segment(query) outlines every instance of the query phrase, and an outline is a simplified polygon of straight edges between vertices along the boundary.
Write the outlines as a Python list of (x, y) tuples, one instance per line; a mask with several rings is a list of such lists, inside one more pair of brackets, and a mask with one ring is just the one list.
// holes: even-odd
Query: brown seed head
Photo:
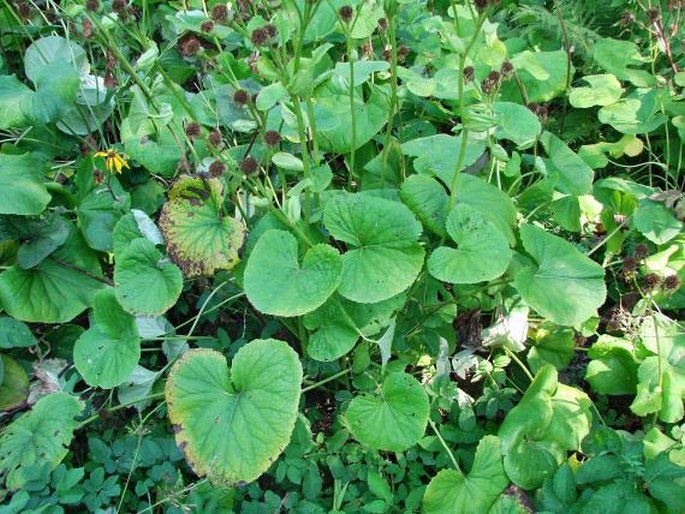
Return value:
[(209, 133), (208, 139), (211, 145), (215, 147), (219, 147), (221, 145), (222, 141), (222, 136), (221, 132), (217, 130), (214, 130)]
[(226, 168), (225, 164), (219, 160), (215, 160), (209, 167), (209, 173), (211, 176), (216, 178), (222, 175)]
[(644, 277), (643, 282), (644, 287), (649, 290), (657, 288), (661, 283), (661, 278), (658, 274), (654, 273), (649, 273)]
[(246, 105), (250, 100), (250, 95), (246, 90), (242, 89), (235, 91), (233, 98), (234, 101), (237, 105), (242, 106)]
[(646, 258), (650, 254), (648, 245), (644, 243), (641, 243), (635, 246), (633, 254), (635, 258), (636, 259), (641, 260)]
[(87, 0), (86, 3), (86, 8), (91, 11), (96, 11), (99, 9), (100, 5), (99, 0)]
[(281, 136), (277, 131), (273, 130), (267, 130), (264, 135), (264, 141), (267, 146), (275, 147), (279, 145), (281, 141)]
[(681, 281), (677, 275), (669, 275), (664, 279), (663, 286), (666, 291), (675, 291), (679, 289), (681, 285)]
[(251, 35), (251, 42), (257, 47), (264, 45), (269, 39), (269, 35), (265, 28), (260, 27), (255, 29), (254, 29)]
[(213, 7), (211, 13), (211, 17), (214, 21), (219, 23), (223, 23), (227, 20), (228, 14), (228, 10), (226, 6), (222, 4), (218, 4)]
[(185, 131), (187, 136), (191, 139), (198, 137), (201, 133), (201, 127), (199, 123), (195, 122), (190, 122), (186, 127)]
[(248, 175), (255, 173), (258, 169), (258, 163), (256, 159), (252, 156), (248, 156), (240, 162), (240, 168), (242, 172)]
[(207, 20), (203, 22), (201, 26), (201, 30), (206, 33), (208, 33), (212, 31), (214, 27), (214, 22), (210, 20)]
[(353, 8), (349, 5), (343, 5), (339, 10), (339, 15), (343, 22), (348, 23), (351, 21), (354, 13)]
[(513, 64), (509, 61), (506, 61), (502, 63), (500, 70), (501, 75), (504, 80), (508, 80), (512, 77), (514, 72), (514, 68)]
[(463, 70), (464, 78), (464, 82), (468, 84), (469, 83), (473, 81), (475, 71), (473, 66), (465, 66)]

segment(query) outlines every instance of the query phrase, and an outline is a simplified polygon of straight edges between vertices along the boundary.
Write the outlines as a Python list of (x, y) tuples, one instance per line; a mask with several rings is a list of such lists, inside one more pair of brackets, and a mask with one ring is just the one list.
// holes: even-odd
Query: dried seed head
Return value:
[(281, 141), (281, 136), (277, 131), (273, 130), (267, 130), (264, 135), (264, 140), (265, 144), (269, 146), (274, 147), (279, 145)]
[(219, 160), (215, 160), (209, 167), (209, 173), (211, 176), (216, 178), (222, 175), (226, 168), (225, 164)]
[(254, 157), (248, 156), (240, 162), (240, 167), (241, 171), (247, 175), (253, 174), (257, 171), (258, 167), (258, 162)]
[(512, 77), (514, 72), (514, 68), (513, 64), (509, 61), (506, 61), (502, 63), (500, 70), (501, 75), (504, 80), (508, 80)]
[(186, 127), (185, 132), (187, 136), (191, 139), (198, 137), (201, 133), (201, 127), (199, 123), (195, 122), (190, 122)]
[(234, 101), (237, 105), (242, 106), (246, 105), (250, 100), (250, 95), (246, 90), (242, 89), (235, 91), (233, 98)]
[(185, 57), (190, 57), (196, 55), (201, 48), (201, 44), (199, 40), (196, 36), (192, 34), (188, 34), (179, 40), (179, 50), (181, 54)]
[(223, 23), (227, 20), (228, 14), (228, 10), (226, 6), (222, 4), (218, 4), (213, 7), (211, 13), (211, 17), (214, 21), (219, 23)]
[(96, 11), (99, 9), (100, 5), (99, 0), (87, 0), (86, 2), (86, 6), (88, 10), (92, 11)]
[(481, 82), (481, 89), (484, 94), (488, 95), (492, 94), (495, 90), (497, 85), (496, 83), (488, 79), (486, 79)]
[(478, 12), (482, 12), (488, 7), (489, 1), (487, 0), (474, 0), (474, 6)]
[(670, 292), (675, 291), (679, 289), (681, 285), (681, 281), (677, 275), (669, 275), (664, 279), (663, 286), (665, 290)]
[(643, 282), (644, 287), (649, 290), (657, 288), (661, 283), (661, 279), (659, 275), (655, 273), (649, 273), (644, 277)]
[(387, 30), (388, 24), (387, 19), (385, 17), (378, 19), (378, 24), (377, 28), (379, 32), (384, 32)]
[(263, 27), (266, 32), (270, 38), (274, 38), (277, 37), (278, 33), (277, 29), (275, 25), (270, 23), (271, 24), (268, 24)]
[(214, 130), (209, 134), (208, 139), (211, 145), (215, 147), (219, 147), (221, 145), (222, 141), (222, 136), (221, 132), (217, 130)]
[(473, 81), (475, 71), (473, 66), (465, 66), (463, 70), (464, 82), (468, 84), (469, 83)]
[(201, 30), (206, 33), (208, 33), (212, 31), (214, 27), (214, 22), (210, 20), (207, 20), (203, 22), (201, 26)]
[(382, 54), (384, 60), (390, 62), (392, 59), (392, 51), (389, 49), (385, 49)]
[(635, 258), (635, 259), (642, 260), (649, 256), (649, 254), (650, 254), (648, 245), (644, 243), (641, 243), (635, 246), (633, 254)]
[(626, 26), (630, 25), (636, 21), (635, 17), (631, 12), (626, 10), (623, 14), (621, 18), (620, 23), (624, 26)]
[(541, 123), (545, 123), (549, 114), (547, 106), (543, 104), (535, 103), (529, 103), (527, 106), (529, 110), (535, 114), (540, 119)]
[(127, 9), (128, 4), (126, 0), (112, 0), (112, 9), (115, 13), (120, 14), (125, 11), (126, 7)]
[(651, 7), (647, 12), (648, 18), (651, 23), (655, 23), (659, 20), (661, 16), (660, 11), (657, 7)]
[(21, 3), (16, 3), (16, 8), (19, 15), (22, 20), (25, 20), (29, 18), (31, 14), (31, 9), (29, 5), (23, 2), (19, 2)]
[(117, 83), (116, 79), (113, 74), (110, 70), (106, 70), (105, 75), (104, 74), (103, 83), (106, 89), (112, 89), (116, 87)]
[(83, 36), (85, 39), (89, 39), (92, 35), (93, 25), (89, 18), (84, 18), (82, 22), (82, 26)]
[(354, 13), (352, 7), (348, 5), (343, 5), (339, 10), (339, 15), (343, 22), (348, 23), (351, 21)]
[(498, 85), (500, 81), (501, 77), (500, 73), (497, 71), (492, 70), (488, 75), (487, 80), (489, 80), (495, 84), (496, 85)]
[(633, 256), (628, 256), (624, 258), (622, 267), (625, 278), (630, 278), (635, 272), (637, 270), (638, 262)]
[(262, 27), (254, 29), (251, 35), (251, 42), (257, 47), (264, 45), (269, 39), (269, 35), (266, 29)]

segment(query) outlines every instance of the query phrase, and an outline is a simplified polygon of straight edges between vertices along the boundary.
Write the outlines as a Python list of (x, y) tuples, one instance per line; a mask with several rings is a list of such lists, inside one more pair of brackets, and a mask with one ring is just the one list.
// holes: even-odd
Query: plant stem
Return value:
[(452, 451), (449, 448), (432, 419), (428, 418), (428, 422), (434, 432), (438, 438), (441, 444), (446, 451), (456, 471), (457, 471), (461, 474), (463, 474)]
[(340, 371), (335, 374), (328, 377), (324, 379), (302, 389), (302, 393), (305, 393), (309, 391), (317, 388), (327, 383), (345, 375), (350, 372), (349, 368), (344, 370)]

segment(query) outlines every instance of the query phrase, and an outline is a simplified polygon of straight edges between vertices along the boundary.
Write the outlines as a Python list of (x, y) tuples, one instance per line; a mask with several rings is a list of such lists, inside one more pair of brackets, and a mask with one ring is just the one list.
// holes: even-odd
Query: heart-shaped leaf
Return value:
[(28, 326), (24, 323), (11, 317), (3, 316), (0, 319), (0, 348), (7, 349), (21, 347), (28, 347), (36, 345), (37, 341)]
[(317, 309), (329, 298), (338, 287), (342, 272), (342, 262), (339, 253), (332, 247), (321, 244), (313, 246), (306, 253), (301, 266), (298, 262), (298, 247), (296, 237), (282, 230), (272, 229), (265, 232), (254, 247), (246, 266), (244, 277), (245, 291), (250, 302), (263, 313), (281, 316), (299, 316)]
[(505, 236), (495, 225), (476, 209), (464, 204), (459, 204), (449, 214), (446, 225), (447, 231), (450, 236), (457, 244), (457, 249), (446, 247), (440, 247), (435, 250), (428, 260), (428, 271), (435, 277), (442, 281), (458, 284), (471, 284), (494, 279), (501, 275), (505, 272), (512, 257), (512, 253)]
[(17, 262), (20, 267), (26, 269), (35, 267), (64, 243), (68, 237), (70, 232), (68, 223), (60, 216), (53, 212), (44, 217), (36, 218), (9, 215), (0, 218), (0, 240), (11, 240), (22, 241), (17, 254)]
[(50, 323), (62, 323), (69, 321), (82, 312), (89, 306), (95, 293), (105, 285), (97, 256), (86, 244), (79, 232), (72, 228), (69, 237), (62, 247), (57, 250), (35, 267), (27, 270), (14, 266), (0, 274), (0, 302), (10, 316), (23, 321)]
[(135, 319), (132, 315), (123, 310), (117, 301), (113, 290), (109, 288), (99, 292), (95, 295), (93, 309), (95, 323), (79, 337), (74, 346), (74, 362), (77, 369), (89, 385), (105, 388), (112, 388), (122, 383), (131, 373), (138, 363), (140, 356), (140, 340)]
[(2, 376), (0, 379), (0, 410), (4, 411), (12, 409), (22, 404), (27, 398), (29, 391), (29, 382), (28, 377), (22, 366), (13, 359), (5, 355), (0, 355), (0, 368), (2, 368)]
[(424, 249), (418, 244), (417, 239), (421, 231), (421, 225), (404, 204), (363, 194), (345, 194), (329, 202), (326, 207), (323, 221), (333, 237), (348, 244), (350, 249), (342, 257), (343, 265), (339, 293), (346, 298), (359, 303), (375, 303), (392, 297), (409, 288), (416, 278), (422, 267), (424, 258)]
[(441, 471), (431, 481), (426, 490), (423, 501), (424, 513), (447, 514), (486, 513), (507, 485), (509, 481), (503, 468), (499, 437), (488, 435), (481, 439), (476, 450), (475, 458), (471, 471), (466, 476), (459, 470), (446, 469)]
[(160, 226), (166, 240), (169, 254), (172, 259), (183, 271), (186, 277), (203, 275), (212, 276), (216, 270), (231, 269), (238, 261), (238, 251), (243, 243), (245, 229), (241, 222), (223, 213), (223, 196), (221, 182), (217, 179), (208, 179), (201, 177), (184, 176), (179, 179), (170, 190), (168, 201), (164, 206), (160, 218)]
[(166, 384), (166, 395), (170, 420), (174, 425), (177, 443), (184, 453), (188, 462), (196, 473), (218, 483), (232, 483), (254, 480), (268, 468), (289, 442), (295, 424), (301, 391), (302, 370), (298, 355), (284, 342), (272, 339), (251, 341), (236, 353), (229, 372), (224, 356), (215, 351), (202, 349), (188, 351), (174, 364)]
[(569, 326), (577, 326), (595, 314), (597, 309), (605, 302), (606, 288), (604, 281), (604, 271), (602, 267), (578, 251), (572, 244), (533, 225), (524, 225), (520, 231), (522, 241), (526, 250), (538, 263), (537, 268), (524, 268), (516, 276), (515, 285), (526, 302), (540, 314), (557, 324)]
[(446, 236), (445, 223), (449, 210), (449, 200), (444, 188), (434, 178), (423, 175), (412, 175), (405, 180), (402, 184), (400, 194), (402, 200), (414, 213), (426, 228), (440, 236)]
[(611, 74), (602, 74), (598, 75), (587, 75), (581, 78), (590, 86), (573, 88), (569, 95), (569, 102), (573, 107), (580, 108), (587, 108), (595, 106), (604, 106), (609, 105), (617, 101), (622, 96), (623, 90), (615, 75)]
[(180, 269), (161, 254), (150, 240), (144, 238), (140, 238), (131, 242), (129, 246), (121, 254), (116, 262), (114, 271), (115, 291), (117, 299), (126, 310), (134, 314), (151, 315), (162, 314), (175, 304), (183, 288), (183, 277)]
[(131, 203), (130, 194), (123, 189), (116, 178), (111, 178), (107, 186), (103, 185), (94, 189), (82, 199), (78, 209), (78, 222), (85, 238), (91, 248), (101, 251), (111, 251), (113, 247), (113, 231), (116, 224), (119, 220), (130, 208)]
[(355, 438), (364, 445), (375, 449), (393, 451), (404, 451), (414, 445), (424, 435), (429, 413), (429, 401), (424, 389), (416, 379), (405, 373), (391, 373), (384, 381), (379, 394), (368, 394), (356, 397), (351, 401), (346, 414), (350, 430)]
[(5, 428), (0, 437), (0, 476), (6, 475), (6, 485), (9, 490), (21, 489), (33, 477), (30, 473), (31, 466), (46, 462), (53, 470), (67, 454), (74, 430), (79, 424), (73, 419), (81, 412), (83, 405), (77, 398), (65, 393), (56, 393), (45, 396), (38, 400), (31, 411), (22, 415)]

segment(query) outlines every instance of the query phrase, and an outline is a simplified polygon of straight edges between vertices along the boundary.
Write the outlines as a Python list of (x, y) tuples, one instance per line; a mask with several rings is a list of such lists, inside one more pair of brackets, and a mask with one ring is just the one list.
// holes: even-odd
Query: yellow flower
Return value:
[(94, 157), (101, 157), (105, 158), (106, 169), (110, 174), (114, 172), (121, 174), (123, 167), (130, 169), (128, 164), (124, 157), (125, 157), (125, 154), (120, 154), (112, 149), (106, 151), (99, 151), (94, 154)]

